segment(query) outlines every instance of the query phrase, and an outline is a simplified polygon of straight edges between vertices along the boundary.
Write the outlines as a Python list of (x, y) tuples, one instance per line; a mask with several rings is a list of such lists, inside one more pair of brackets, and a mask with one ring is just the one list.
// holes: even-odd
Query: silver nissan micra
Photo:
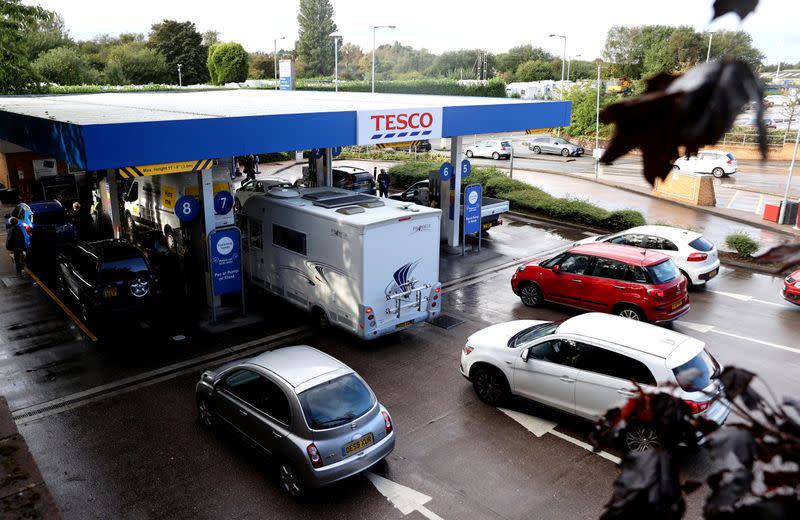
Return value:
[(207, 427), (227, 427), (276, 461), (283, 487), (291, 496), (298, 496), (307, 488), (316, 488), (331, 484), (365, 470), (385, 458), (394, 448), (395, 436), (391, 418), (364, 380), (350, 368), (336, 359), (310, 346), (291, 346), (268, 351), (254, 357), (236, 361), (203, 373), (196, 387), (196, 397), (200, 421)]

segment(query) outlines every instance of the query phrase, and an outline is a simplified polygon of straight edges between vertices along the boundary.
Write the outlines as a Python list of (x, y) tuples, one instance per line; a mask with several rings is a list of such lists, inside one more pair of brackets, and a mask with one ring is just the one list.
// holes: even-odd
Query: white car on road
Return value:
[[(462, 351), (460, 367), (462, 375), (472, 382), (478, 397), (487, 404), (501, 405), (511, 393), (590, 420), (596, 420), (612, 408), (622, 406), (635, 392), (634, 380), (647, 391), (661, 390), (671, 392), (685, 401), (693, 413), (722, 425), (731, 410), (721, 398), (720, 367), (701, 341), (661, 327), (606, 314), (587, 313), (559, 322), (520, 320), (497, 324), (479, 331), (469, 337)], [(628, 424), (624, 440), (631, 451), (642, 451), (658, 443), (655, 433), (645, 424)]]
[(243, 181), (235, 193), (234, 207), (234, 211), (238, 213), (248, 198), (257, 194), (262, 194), (275, 187), (292, 188), (293, 184), (288, 180), (278, 177), (266, 177), (268, 178)]
[(482, 157), (491, 158), (497, 160), (501, 158), (510, 158), (512, 151), (512, 144), (510, 140), (503, 139), (499, 140), (488, 140), (479, 142), (472, 146), (466, 147), (465, 154), (468, 158), (477, 157)]
[(708, 173), (717, 178), (721, 178), (736, 173), (737, 169), (737, 162), (733, 154), (729, 152), (716, 150), (706, 150), (698, 152), (695, 156), (677, 158), (673, 164), (674, 169), (677, 170), (698, 173)]
[(633, 246), (657, 251), (670, 257), (682, 273), (692, 285), (703, 285), (719, 273), (720, 262), (716, 247), (699, 233), (675, 227), (658, 225), (647, 225), (633, 228), (613, 234), (596, 236), (584, 239), (575, 244), (602, 242)]

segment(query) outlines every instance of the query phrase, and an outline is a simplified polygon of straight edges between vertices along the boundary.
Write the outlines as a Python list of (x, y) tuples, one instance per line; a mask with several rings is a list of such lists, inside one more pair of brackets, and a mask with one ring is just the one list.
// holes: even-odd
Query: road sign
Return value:
[(212, 231), (209, 235), (210, 267), (213, 294), (217, 295), (240, 292), (242, 283), (241, 269), (240, 232), (236, 226)]
[(441, 166), (439, 170), (440, 176), (440, 181), (448, 181), (452, 177), (454, 170), (453, 165), (448, 162), (444, 162)]
[(466, 187), (464, 194), (464, 235), (472, 234), (481, 232), (481, 216), (482, 188), (480, 184), (474, 184)]
[(324, 154), (324, 150), (322, 149), (314, 149), (311, 151), (311, 155), (313, 159), (318, 159), (322, 158)]
[(219, 215), (223, 215), (228, 214), (231, 210), (233, 206), (233, 198), (232, 194), (228, 191), (220, 191), (214, 195), (214, 205), (215, 213)]
[(334, 147), (332, 150), (332, 156), (335, 157), (339, 156), (340, 155), (342, 151), (342, 147), (338, 146), (339, 147)]
[(187, 222), (194, 220), (199, 214), (200, 207), (199, 202), (194, 196), (185, 195), (177, 199), (175, 206), (175, 214), (180, 221)]
[(469, 160), (468, 159), (464, 159), (461, 163), (461, 174), (462, 178), (469, 176), (471, 172), (471, 164)]

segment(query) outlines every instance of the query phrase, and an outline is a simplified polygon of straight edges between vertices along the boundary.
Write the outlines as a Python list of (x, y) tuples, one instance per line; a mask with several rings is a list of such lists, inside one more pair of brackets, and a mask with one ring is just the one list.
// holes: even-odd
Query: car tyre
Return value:
[(473, 152), (471, 150), (467, 150), (466, 153), (466, 155), (468, 158), (472, 158), (473, 156)]
[(534, 154), (541, 154), (541, 149), (539, 146), (535, 146), (530, 150), (532, 150)]
[(536, 307), (542, 304), (542, 295), (541, 291), (537, 285), (533, 283), (524, 283), (520, 289), (520, 298), (523, 304), (529, 307)]
[(617, 308), (616, 314), (622, 317), (638, 321), (646, 322), (646, 318), (643, 312), (638, 308), (634, 306), (630, 305), (625, 305)]
[(501, 404), (507, 400), (509, 393), (508, 383), (504, 375), (496, 369), (491, 367), (480, 367), (476, 371), (473, 377), (473, 387), (479, 399), (488, 405), (497, 406)]
[(494, 152), (492, 155), (492, 159), (497, 160), (499, 160), (500, 156), (501, 155), (497, 152)]
[(284, 490), (292, 497), (296, 499), (301, 498), (303, 494), (304, 488), (300, 475), (293, 464), (288, 461), (283, 461), (279, 467), (279, 477)]
[(643, 424), (634, 422), (625, 428), (623, 440), (624, 448), (631, 452), (643, 452), (660, 446), (660, 441), (656, 433), (649, 427)]
[(725, 175), (724, 169), (717, 167), (712, 170), (712, 175), (716, 178), (723, 178)]
[(695, 285), (692, 281), (692, 280), (689, 276), (685, 271), (681, 270), (681, 274), (686, 278), (687, 282), (687, 289), (691, 289), (695, 287)]
[(565, 148), (563, 150), (562, 148), (561, 155), (564, 157), (568, 157), (570, 154), (569, 150)]
[(212, 429), (214, 425), (213, 417), (210, 406), (208, 402), (205, 398), (201, 398), (197, 400), (198, 414), (198, 418), (201, 424), (208, 429)]

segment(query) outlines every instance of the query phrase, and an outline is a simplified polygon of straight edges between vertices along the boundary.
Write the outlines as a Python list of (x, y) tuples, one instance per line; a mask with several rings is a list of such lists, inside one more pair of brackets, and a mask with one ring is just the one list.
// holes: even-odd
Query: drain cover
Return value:
[(444, 314), (442, 314), (431, 320), (427, 320), (432, 324), (443, 329), (450, 329), (464, 323), (464, 321), (454, 317)]

